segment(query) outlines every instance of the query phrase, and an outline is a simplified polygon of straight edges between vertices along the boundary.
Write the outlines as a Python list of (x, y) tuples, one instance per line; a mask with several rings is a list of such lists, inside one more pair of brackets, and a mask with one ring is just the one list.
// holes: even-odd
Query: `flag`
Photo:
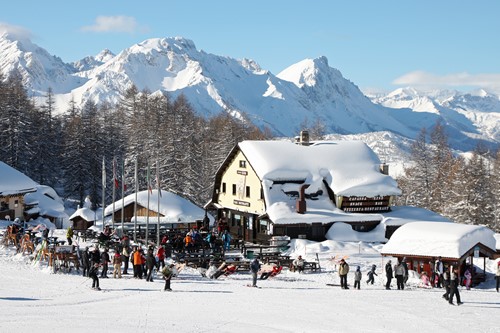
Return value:
[(156, 176), (156, 183), (159, 195), (161, 197), (162, 195), (160, 187), (159, 169), (159, 164), (157, 161)]
[(114, 156), (113, 161), (113, 179), (115, 187), (115, 188), (119, 188), (119, 182), (117, 178), (116, 171), (116, 159)]
[(102, 167), (102, 187), (105, 188), (106, 188), (106, 176), (105, 163), (105, 159), (103, 156)]
[(152, 188), (150, 180), (150, 168), (149, 163), (148, 161), (147, 170), (147, 183), (148, 189), (150, 193), (151, 195), (152, 193)]

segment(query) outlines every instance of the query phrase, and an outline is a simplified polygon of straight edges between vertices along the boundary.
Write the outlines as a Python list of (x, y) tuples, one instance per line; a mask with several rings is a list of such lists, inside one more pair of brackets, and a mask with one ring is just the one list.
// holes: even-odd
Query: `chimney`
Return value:
[(380, 171), (382, 174), (389, 175), (389, 165), (385, 163), (384, 163), (380, 165)]
[(298, 142), (302, 145), (307, 146), (309, 145), (309, 132), (306, 130), (302, 130), (300, 133), (300, 142)]
[(299, 197), (296, 202), (296, 212), (300, 214), (304, 214), (306, 212), (306, 208), (305, 193), (305, 189), (309, 187), (311, 185), (307, 184), (303, 184), (300, 188)]

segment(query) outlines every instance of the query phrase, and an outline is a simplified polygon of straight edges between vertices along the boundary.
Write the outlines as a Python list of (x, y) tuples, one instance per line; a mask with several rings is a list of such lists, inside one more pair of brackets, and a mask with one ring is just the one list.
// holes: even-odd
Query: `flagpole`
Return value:
[(159, 170), (159, 163), (157, 159), (156, 173), (157, 183), (157, 205), (158, 203), (157, 210), (157, 217), (158, 215), (157, 222), (157, 245), (159, 248), (160, 244), (160, 192), (161, 194), (160, 189)]
[(135, 193), (134, 212), (134, 243), (138, 242), (137, 241), (136, 232), (137, 234), (137, 206), (138, 186), (138, 163), (137, 158), (136, 156), (135, 165), (135, 170), (134, 174), (135, 180)]
[(146, 227), (146, 233), (145, 238), (146, 246), (148, 246), (148, 241), (149, 225), (150, 205), (151, 183), (150, 185), (150, 168), (149, 161), (148, 159), (147, 166), (147, 184), (148, 188), (147, 205)]
[[(116, 179), (116, 158), (114, 155), (113, 160), (113, 184), (112, 189), (113, 187), (112, 196), (112, 211), (113, 209), (112, 218), (112, 226), (114, 230), (115, 214), (115, 197)], [(103, 222), (103, 230), (104, 228), (104, 220)]]
[(105, 158), (103, 155), (102, 168), (102, 225), (104, 225), (105, 211), (105, 198), (106, 180), (105, 159)]
[(125, 183), (125, 173), (124, 169), (125, 165), (125, 158), (123, 158), (122, 161), (122, 175), (121, 179), (122, 183), (122, 198), (121, 217), (121, 228), (123, 234), (124, 232), (124, 201)]

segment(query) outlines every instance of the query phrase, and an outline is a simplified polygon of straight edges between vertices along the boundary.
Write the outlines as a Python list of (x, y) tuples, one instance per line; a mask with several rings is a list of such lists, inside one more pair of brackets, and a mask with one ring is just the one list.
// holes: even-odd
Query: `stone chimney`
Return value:
[(380, 171), (382, 174), (389, 175), (389, 165), (385, 163), (384, 163), (380, 165)]

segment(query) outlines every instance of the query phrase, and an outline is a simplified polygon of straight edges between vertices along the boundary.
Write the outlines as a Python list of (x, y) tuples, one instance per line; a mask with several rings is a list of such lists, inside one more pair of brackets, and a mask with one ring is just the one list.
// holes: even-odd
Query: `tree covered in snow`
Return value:
[(447, 143), (447, 137), (442, 125), (438, 122), (430, 134), (430, 143), (427, 142), (427, 133), (424, 128), (413, 144), (410, 158), (412, 166), (405, 168), (403, 175), (399, 177), (398, 183), (404, 193), (398, 200), (398, 204), (413, 205), (431, 210), (448, 217), (452, 220), (461, 223), (486, 225), (498, 231), (498, 223), (498, 177), (493, 176), (499, 171), (495, 167), (490, 152), (480, 146), (478, 146), (469, 159), (454, 155)]

